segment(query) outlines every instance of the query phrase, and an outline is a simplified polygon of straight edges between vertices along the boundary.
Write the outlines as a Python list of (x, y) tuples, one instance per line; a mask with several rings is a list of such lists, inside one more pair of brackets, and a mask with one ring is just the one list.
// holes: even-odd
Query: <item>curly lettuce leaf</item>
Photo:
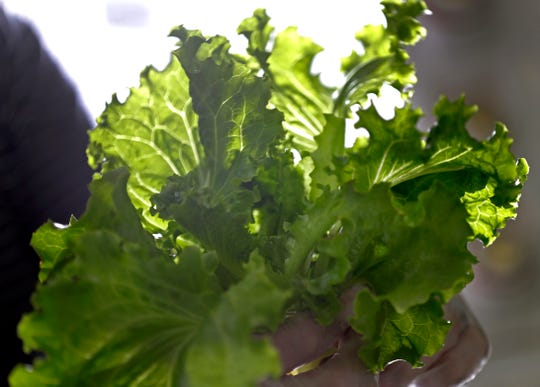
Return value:
[(40, 265), (40, 269), (38, 278), (41, 283), (45, 282), (57, 270), (61, 269), (64, 262), (70, 258), (70, 251), (67, 244), (69, 240), (73, 238), (79, 231), (77, 228), (60, 226), (50, 221), (40, 227), (39, 232), (34, 233), (31, 240), (31, 244), (35, 250), (39, 248)]
[[(395, 117), (387, 121), (381, 119), (373, 107), (358, 112), (359, 118), (357, 126), (365, 127), (370, 134), (369, 145), (359, 144), (350, 153), (351, 161), (344, 169), (342, 180), (354, 179), (354, 183), (359, 191), (365, 191), (380, 183), (387, 183), (401, 191), (407, 191), (409, 195), (417, 190), (414, 185), (425, 189), (430, 182), (439, 181), (453, 184), (453, 188), (464, 204), (469, 214), (468, 221), (474, 232), (469, 239), (478, 238), (486, 244), (492, 243), (507, 220), (515, 218), (518, 200), (528, 172), (528, 167), (523, 159), (516, 160), (511, 150), (512, 141), (508, 136), (508, 130), (498, 122), (491, 137), (483, 141), (479, 141), (471, 137), (466, 126), (467, 122), (477, 109), (466, 105), (463, 96), (455, 101), (450, 101), (443, 97), (436, 105), (434, 111), (437, 117), (437, 122), (427, 136), (416, 128), (421, 112), (408, 106), (396, 110)], [(461, 178), (454, 178), (459, 171)], [(399, 188), (400, 183), (406, 188)]]
[[(181, 27), (171, 33), (180, 39), (179, 47), (175, 53), (178, 57), (189, 78), (194, 111), (199, 115), (199, 130), (205, 152), (200, 164), (188, 174), (171, 177), (161, 193), (154, 198), (157, 210), (164, 219), (173, 219), (200, 242), (204, 249), (216, 251), (223, 267), (234, 279), (241, 276), (242, 266), (255, 246), (246, 226), (252, 219), (252, 207), (258, 199), (258, 193), (247, 184), (256, 176), (259, 165), (267, 158), (268, 151), (283, 133), (281, 123), (283, 115), (276, 110), (266, 109), (271, 92), (268, 83), (265, 79), (258, 77), (242, 62), (228, 52), (228, 42), (222, 37), (205, 38), (197, 31), (189, 31)], [(213, 219), (210, 223), (201, 219)]]
[(331, 112), (333, 104), (332, 94), (334, 90), (322, 83), (318, 75), (312, 73), (311, 68), (314, 57), (323, 49), (309, 38), (299, 35), (296, 27), (290, 27), (276, 35), (271, 51), (267, 50), (273, 29), (269, 24), (269, 19), (264, 10), (257, 10), (252, 17), (244, 20), (237, 31), (248, 38), (248, 51), (270, 78), (272, 83), (272, 98), (270, 102), (284, 114), (284, 127), (290, 135), (295, 146), (300, 150), (313, 151), (316, 147), (314, 137), (321, 133), (325, 124), (324, 114)]
[(421, 366), (419, 354), (430, 356), (435, 354), (442, 346), (450, 326), (449, 322), (444, 321), (441, 305), (437, 300), (431, 299), (424, 303), (415, 306), (402, 313), (397, 312), (390, 303), (378, 300), (367, 290), (362, 290), (357, 296), (355, 302), (355, 316), (351, 320), (351, 325), (356, 331), (364, 332), (363, 345), (359, 350), (359, 356), (371, 359), (370, 365), (375, 369), (383, 369), (390, 359), (406, 359), (416, 366)]
[(315, 149), (314, 137), (322, 132), (325, 122), (324, 114), (331, 111), (333, 102), (331, 97), (333, 89), (322, 84), (318, 75), (312, 74), (311, 67), (314, 57), (323, 49), (310, 39), (299, 35), (296, 28), (290, 27), (276, 36), (275, 43), (268, 59), (268, 71), (272, 78), (274, 91), (272, 95), (271, 103), (284, 113), (285, 119), (284, 126), (287, 131), (292, 133), (294, 143), (301, 149), (311, 151)]
[(142, 221), (147, 228), (155, 232), (161, 232), (167, 229), (167, 224), (161, 219), (151, 214), (151, 197), (160, 191), (169, 175), (186, 174), (199, 164), (203, 152), (197, 128), (197, 117), (192, 108), (186, 75), (177, 60), (172, 58), (167, 67), (160, 72), (150, 66), (141, 73), (139, 88), (132, 88), (125, 102), (121, 103), (115, 95), (98, 120), (97, 127), (89, 132), (90, 142), (87, 152), (91, 166), (104, 172), (126, 166), (130, 172), (128, 187), (130, 198), (136, 208), (142, 211)]
[[(164, 386), (193, 385), (253, 385), (262, 378), (279, 375), (281, 368), (277, 353), (267, 339), (251, 340), (254, 328), (273, 329), (280, 320), (281, 310), (289, 294), (277, 287), (268, 279), (263, 260), (257, 255), (246, 265), (244, 279), (224, 293), (214, 273), (216, 258), (194, 248), (184, 249), (177, 265), (155, 247), (152, 237), (141, 228), (138, 216), (126, 194), (127, 172), (122, 169), (105, 173), (101, 179), (92, 183), (92, 198), (87, 211), (80, 220), (72, 225), (74, 230), (61, 248), (71, 257), (63, 265), (62, 270), (51, 275), (32, 300), (37, 311), (24, 318), (19, 328), (27, 349), (38, 349), (45, 354), (30, 369), (20, 366), (13, 372), (10, 381), (15, 386), (157, 385)], [(41, 238), (34, 238), (35, 248), (40, 253), (50, 245)], [(37, 232), (49, 235), (52, 231), (47, 227)]]
[[(466, 250), (470, 229), (466, 220), (466, 213), (459, 200), (445, 186), (435, 185), (413, 200), (400, 201), (387, 185), (380, 184), (367, 193), (357, 193), (351, 185), (343, 186), (339, 192), (330, 192), (323, 197), (291, 226), (292, 237), (289, 246), (289, 256), (285, 267), (290, 276), (298, 275), (298, 281), (303, 281), (311, 297), (330, 297), (341, 286), (360, 282), (372, 289), (377, 296), (390, 302), (393, 308), (402, 313), (413, 306), (424, 303), (434, 294), (445, 291), (455, 294), (461, 290), (465, 279), (472, 279), (472, 265), (477, 260)], [(326, 308), (317, 311), (320, 321), (326, 321)]]
[[(200, 254), (187, 254), (179, 265), (175, 265), (169, 258), (155, 248), (152, 237), (143, 230), (138, 216), (126, 193), (127, 174), (124, 169), (105, 173), (103, 178), (92, 183), (92, 193), (87, 212), (72, 227), (76, 229), (63, 247), (69, 251), (70, 258), (62, 269), (49, 278), (32, 299), (36, 312), (23, 319), (18, 331), (24, 340), (26, 350), (38, 349), (45, 354), (31, 368), (18, 367), (11, 376), (10, 382), (15, 386), (58, 385), (74, 386), (95, 385), (175, 385), (182, 372), (182, 360), (189, 345), (211, 307), (217, 303), (217, 282)], [(47, 245), (38, 238), (34, 238), (35, 247), (39, 254)]]
[(281, 321), (284, 305), (291, 293), (277, 287), (268, 277), (263, 258), (255, 252), (245, 267), (247, 274), (241, 281), (230, 288), (222, 297), (222, 301), (212, 312), (202, 328), (197, 340), (191, 348), (186, 360), (186, 371), (193, 386), (224, 386), (231, 387), (255, 385), (266, 377), (278, 378), (282, 372), (279, 355), (267, 336), (254, 339), (253, 332), (260, 328), (275, 329)]
[(268, 63), (267, 63), (270, 52), (268, 51), (274, 28), (270, 23), (270, 19), (265, 10), (261, 8), (254, 11), (252, 16), (243, 20), (237, 28), (237, 32), (245, 37), (248, 41), (247, 53), (250, 55), (249, 60), (250, 65), (254, 68), (258, 70), (262, 68), (268, 71)]
[(199, 135), (205, 151), (204, 161), (211, 182), (218, 178), (224, 167), (229, 167), (239, 151), (246, 153), (256, 161), (265, 153), (268, 143), (281, 133), (281, 123), (282, 116), (278, 111), (266, 109), (270, 95), (266, 81), (254, 75), (252, 70), (228, 52), (230, 45), (226, 38), (219, 36), (205, 38), (197, 31), (190, 31), (182, 27), (172, 30), (171, 35), (179, 39), (179, 48), (174, 51), (189, 79), (189, 92), (192, 97), (193, 109), (199, 117)]
[(361, 53), (353, 51), (350, 56), (342, 60), (342, 71), (347, 75), (347, 80), (341, 89), (335, 105), (335, 111), (339, 111), (355, 104), (364, 105), (368, 100), (369, 94), (373, 93), (379, 95), (382, 85), (388, 84), (397, 89), (405, 100), (410, 100), (413, 91), (412, 86), (417, 82), (413, 64), (409, 62), (409, 56), (404, 47), (414, 44), (426, 36), (426, 31), (417, 18), (427, 10), (425, 3), (421, 0), (411, 0), (407, 1), (395, 0), (386, 0), (381, 2), (386, 20), (386, 25), (368, 25), (358, 32), (356, 37), (362, 45), (363, 49)]
[[(472, 266), (476, 261), (466, 249), (468, 241), (479, 239), (487, 245), (493, 243), (506, 222), (515, 218), (519, 195), (527, 176), (528, 168), (524, 160), (515, 158), (510, 149), (512, 142), (505, 127), (498, 123), (491, 138), (481, 141), (472, 138), (465, 125), (476, 109), (465, 105), (463, 97), (453, 102), (442, 98), (436, 106), (437, 123), (427, 135), (416, 128), (421, 113), (408, 105), (396, 111), (394, 119), (383, 120), (374, 107), (358, 111), (359, 120), (357, 125), (366, 128), (370, 134), (369, 139), (357, 143), (352, 149), (338, 150), (327, 135), (318, 137), (322, 147), (313, 153), (314, 160), (321, 160), (316, 153), (324, 151), (326, 170), (318, 173), (327, 179), (313, 179), (330, 192), (339, 187), (341, 196), (349, 183), (365, 197), (352, 200), (342, 211), (336, 195), (323, 194), (318, 198), (311, 214), (298, 226), (295, 238), (305, 244), (301, 250), (293, 249), (289, 258), (300, 268), (311, 259), (315, 261), (309, 265), (311, 273), (317, 273), (317, 286), (313, 289), (313, 279), (308, 280), (308, 303), (318, 311), (320, 321), (328, 321), (326, 299), (336, 300), (335, 288), (349, 280), (366, 284), (372, 291), (380, 308), (386, 302), (397, 313), (403, 314), (437, 294), (443, 303), (459, 292), (472, 278)], [(375, 370), (380, 370), (395, 354), (385, 357), (374, 351), (361, 350), (364, 362)], [(306, 238), (313, 225), (322, 225), (313, 239)], [(391, 187), (384, 205), (380, 185)], [(340, 231), (333, 239), (331, 230), (337, 223)], [(379, 342), (364, 331), (360, 331), (368, 341)], [(421, 357), (421, 353), (406, 358), (413, 363)], [(356, 212), (356, 202), (362, 202), (365, 208)], [(336, 122), (338, 132), (342, 130), (343, 123)], [(381, 327), (390, 322), (380, 318)], [(354, 239), (364, 242), (355, 245)]]

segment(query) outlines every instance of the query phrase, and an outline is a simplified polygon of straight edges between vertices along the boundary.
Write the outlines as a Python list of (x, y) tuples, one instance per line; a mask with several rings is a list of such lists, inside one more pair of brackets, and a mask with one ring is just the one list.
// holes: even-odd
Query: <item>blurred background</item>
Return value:
[[(470, 128), (479, 139), (490, 134), (496, 120), (506, 123), (515, 139), (513, 150), (517, 156), (526, 157), (531, 167), (531, 174), (521, 201), (518, 220), (508, 225), (500, 239), (492, 247), (471, 246), (480, 261), (476, 268), (476, 279), (463, 293), (492, 342), (492, 356), (485, 369), (470, 385), (478, 387), (519, 386), (540, 386), (540, 307), (540, 275), (539, 264), (540, 240), (537, 236), (540, 224), (540, 189), (537, 168), (540, 164), (540, 153), (536, 148), (540, 143), (538, 126), (540, 122), (540, 2), (536, 0), (432, 0), (427, 3), (433, 13), (422, 20), (428, 29), (428, 38), (410, 51), (417, 68), (419, 81), (414, 101), (427, 113), (422, 125), (427, 128), (431, 122), (431, 107), (441, 94), (454, 98), (464, 93), (469, 103), (479, 105), (480, 111), (471, 122)], [(170, 28), (179, 24), (200, 29), (206, 34), (220, 33), (232, 39), (234, 45), (243, 45), (235, 36), (236, 25), (259, 5), (266, 8), (278, 30), (287, 25), (299, 25), (301, 33), (308, 35), (327, 49), (316, 64), (326, 82), (335, 83), (339, 66), (338, 58), (347, 55), (354, 44), (353, 34), (364, 24), (383, 22), (378, 2), (370, 0), (355, 1), (333, 0), (330, 7), (306, 2), (246, 0), (188, 2), (179, 0), (3, 0), (5, 9), (31, 21), (39, 32), (45, 44), (77, 86), (82, 99), (92, 116), (98, 117), (113, 93), (126, 97), (129, 87), (138, 85), (138, 74), (148, 63), (160, 68), (166, 64), (175, 42), (167, 37)]]

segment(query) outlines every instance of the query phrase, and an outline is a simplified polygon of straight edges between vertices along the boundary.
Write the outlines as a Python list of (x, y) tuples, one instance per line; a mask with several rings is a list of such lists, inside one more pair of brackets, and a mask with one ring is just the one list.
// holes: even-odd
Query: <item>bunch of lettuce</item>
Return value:
[[(267, 338), (291, 312), (309, 309), (321, 324), (329, 324), (340, 308), (339, 294), (356, 284), (364, 286), (357, 296), (351, 326), (364, 337), (358, 354), (375, 373), (397, 357), (418, 366), (421, 356), (433, 354), (440, 349), (450, 325), (444, 319), (442, 306), (471, 280), (474, 260), (466, 245), (476, 238), (490, 245), (508, 219), (514, 218), (521, 189), (528, 171), (526, 161), (513, 157), (506, 127), (498, 123), (491, 138), (481, 142), (469, 136), (465, 123), (476, 111), (461, 98), (453, 102), (443, 98), (434, 107), (437, 121), (428, 133), (416, 129), (422, 113), (410, 104), (415, 74), (405, 49), (426, 34), (416, 18), (426, 10), (423, 1), (383, 1), (387, 26), (368, 26), (356, 35), (364, 48), (341, 61), (346, 80), (340, 87), (326, 87), (311, 70), (312, 61), (321, 48), (292, 27), (275, 35), (265, 11), (259, 10), (240, 24), (238, 31), (248, 39), (246, 54), (230, 53), (228, 39), (178, 27), (170, 33), (180, 41), (165, 70), (146, 69), (124, 103), (114, 97), (90, 133), (89, 161), (97, 171), (85, 215), (62, 229), (49, 222), (36, 231), (32, 243), (42, 259), (41, 282), (33, 298), (34, 312), (24, 317), (19, 328), (26, 350), (36, 350), (44, 354), (31, 366), (18, 366), (11, 375), (12, 386), (250, 386), (281, 373), (278, 353)], [(369, 102), (371, 94), (378, 95), (384, 84), (398, 89), (405, 102), (392, 119), (383, 119)], [(344, 145), (346, 120), (369, 132), (348, 148)]]

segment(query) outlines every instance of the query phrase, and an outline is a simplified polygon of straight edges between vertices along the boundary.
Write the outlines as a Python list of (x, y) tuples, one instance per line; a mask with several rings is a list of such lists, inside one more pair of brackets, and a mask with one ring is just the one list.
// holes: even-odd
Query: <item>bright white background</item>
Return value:
[(339, 59), (358, 46), (353, 34), (367, 23), (377, 24), (385, 23), (378, 0), (333, 0), (329, 2), (318, 2), (299, 0), (230, 0), (224, 1), (136, 0), (3, 0), (7, 12), (19, 14), (32, 21), (41, 34), (43, 41), (78, 87), (84, 102), (93, 117), (97, 117), (102, 111), (114, 92), (125, 96), (129, 87), (138, 85), (139, 72), (149, 63), (159, 68), (165, 65), (176, 42), (167, 36), (172, 27), (182, 24), (191, 29), (200, 29), (205, 35), (222, 34), (231, 39), (234, 48), (242, 46), (244, 39), (236, 34), (236, 26), (256, 8), (261, 7), (266, 8), (277, 31), (289, 25), (297, 25), (301, 33), (311, 37), (326, 49), (316, 61), (316, 72), (320, 71), (325, 82), (335, 84), (339, 79)]

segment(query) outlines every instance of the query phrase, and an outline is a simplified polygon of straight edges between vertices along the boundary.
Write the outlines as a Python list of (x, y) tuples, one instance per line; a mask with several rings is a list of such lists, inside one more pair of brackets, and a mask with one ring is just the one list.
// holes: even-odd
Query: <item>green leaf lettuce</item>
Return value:
[[(35, 233), (32, 244), (43, 260), (40, 284), (33, 298), (34, 311), (22, 319), (19, 329), (26, 351), (39, 350), (42, 354), (31, 367), (18, 366), (10, 376), (12, 386), (110, 386), (251, 386), (282, 373), (278, 354), (269, 337), (288, 315), (309, 310), (321, 325), (330, 323), (342, 307), (338, 296), (352, 286), (361, 285), (350, 324), (364, 339), (358, 355), (373, 372), (381, 371), (388, 362), (400, 358), (419, 366), (421, 357), (439, 351), (449, 327), (441, 308), (472, 279), (472, 267), (476, 260), (466, 247), (474, 238), (491, 245), (509, 219), (513, 219), (528, 170), (526, 162), (513, 156), (508, 129), (497, 123), (492, 136), (482, 141), (469, 136), (467, 122), (476, 110), (460, 98), (454, 102), (442, 97), (433, 109), (437, 120), (428, 133), (417, 129), (422, 114), (410, 101), (416, 77), (405, 49), (426, 34), (416, 18), (426, 9), (423, 1), (383, 1), (388, 26), (368, 26), (357, 34), (365, 52), (354, 52), (341, 63), (346, 79), (343, 85), (327, 87), (311, 69), (312, 60), (323, 49), (291, 27), (276, 34), (264, 10), (256, 10), (237, 30), (248, 39), (247, 53), (232, 53), (228, 39), (177, 26), (171, 33), (179, 42), (166, 69), (145, 68), (139, 84), (122, 103), (114, 96), (90, 133), (89, 160), (96, 171), (85, 215), (61, 229), (49, 222)], [(395, 86), (406, 102), (390, 119), (383, 119), (368, 101), (386, 85)], [(368, 132), (351, 147), (344, 146), (349, 119)]]

